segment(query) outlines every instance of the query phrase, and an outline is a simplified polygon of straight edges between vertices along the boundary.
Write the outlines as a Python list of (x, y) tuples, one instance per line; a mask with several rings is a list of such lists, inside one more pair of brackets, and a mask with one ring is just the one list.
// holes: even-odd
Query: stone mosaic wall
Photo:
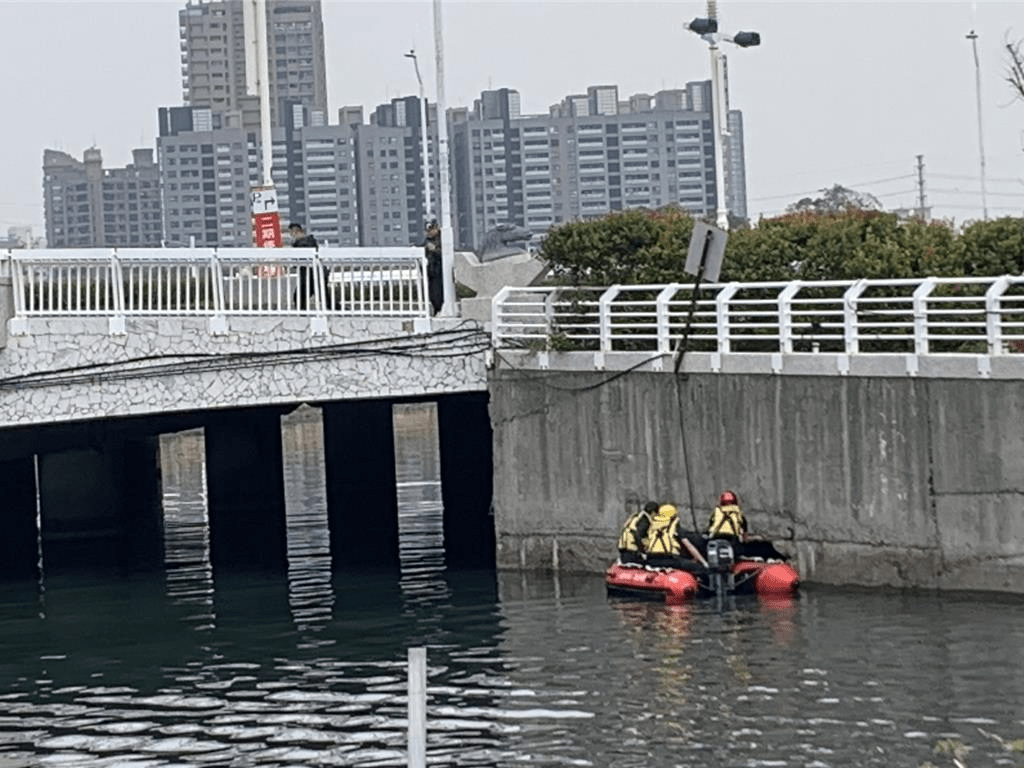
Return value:
[(331, 318), (315, 334), (309, 317), (279, 318), (228, 317), (226, 326), (212, 331), (209, 318), (126, 318), (124, 333), (111, 333), (107, 317), (64, 319), (32, 318), (24, 322), (23, 333), (9, 333), (6, 347), (0, 350), (0, 427), (212, 408), (481, 391), (487, 388), (484, 352), (488, 338), (477, 324), (457, 319), (407, 320), (379, 318)]

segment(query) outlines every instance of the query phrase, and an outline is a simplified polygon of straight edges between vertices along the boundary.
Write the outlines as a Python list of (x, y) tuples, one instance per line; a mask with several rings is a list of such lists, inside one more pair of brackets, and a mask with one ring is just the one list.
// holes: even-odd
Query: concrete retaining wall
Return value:
[(494, 503), (499, 567), (599, 572), (615, 557), (615, 543), (628, 500), (652, 498), (675, 503), (686, 521), (691, 519), (691, 487), (698, 526), (703, 526), (719, 492), (730, 487), (739, 493), (753, 530), (772, 536), (793, 558), (806, 582), (1024, 592), (1024, 390), (1019, 381), (714, 374), (691, 374), (684, 381), (666, 373), (612, 374), (497, 370), (490, 375), (491, 413), (494, 436)]

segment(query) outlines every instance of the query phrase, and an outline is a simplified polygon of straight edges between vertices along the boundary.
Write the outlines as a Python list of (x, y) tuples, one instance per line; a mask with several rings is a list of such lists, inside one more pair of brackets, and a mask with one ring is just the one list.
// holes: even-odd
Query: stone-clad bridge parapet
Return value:
[(391, 399), (486, 389), (485, 351), (490, 341), (478, 323), (430, 316), (423, 259), (419, 249), (397, 249), (276, 249), (272, 251), (256, 249), (143, 249), (128, 251), (24, 251), (0, 259), (0, 311), (9, 315), (0, 352), (0, 427), (200, 409), (386, 397)]

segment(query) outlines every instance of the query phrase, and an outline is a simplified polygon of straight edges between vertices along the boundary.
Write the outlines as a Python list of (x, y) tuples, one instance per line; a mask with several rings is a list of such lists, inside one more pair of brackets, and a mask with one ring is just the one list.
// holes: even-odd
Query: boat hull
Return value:
[(728, 593), (755, 593), (762, 596), (775, 597), (792, 595), (797, 591), (800, 579), (795, 569), (783, 562), (741, 561), (733, 563), (729, 572), (733, 578), (726, 580), (713, 579), (710, 570), (697, 568), (692, 570), (671, 568), (659, 569), (615, 563), (608, 568), (605, 579), (608, 593), (639, 598), (661, 600), (668, 604), (680, 604), (704, 594), (716, 594), (715, 583), (728, 583)]

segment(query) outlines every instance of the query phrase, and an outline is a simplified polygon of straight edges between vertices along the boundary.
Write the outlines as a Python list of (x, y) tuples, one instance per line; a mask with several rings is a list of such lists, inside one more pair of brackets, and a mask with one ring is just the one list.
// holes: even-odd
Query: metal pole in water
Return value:
[(425, 647), (408, 648), (408, 768), (425, 768), (426, 738), (426, 651)]

